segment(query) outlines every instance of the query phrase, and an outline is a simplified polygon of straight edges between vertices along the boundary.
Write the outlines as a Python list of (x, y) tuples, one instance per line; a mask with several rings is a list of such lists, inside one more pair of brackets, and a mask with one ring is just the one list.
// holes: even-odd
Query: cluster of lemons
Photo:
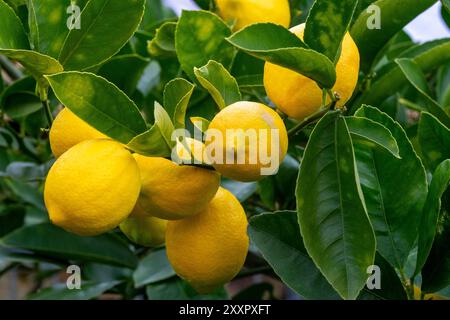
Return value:
[[(57, 116), (50, 131), (50, 142), (53, 154), (57, 159), (48, 174), (45, 185), (44, 198), (52, 223), (80, 236), (95, 236), (118, 227), (132, 241), (139, 245), (151, 247), (166, 245), (168, 259), (178, 275), (186, 280), (201, 293), (206, 293), (232, 279), (242, 268), (248, 251), (247, 220), (243, 207), (231, 193), (220, 186), (221, 176), (240, 181), (256, 181), (262, 177), (261, 169), (265, 166), (259, 159), (256, 163), (249, 164), (248, 145), (244, 144), (245, 164), (211, 161), (211, 169), (204, 166), (180, 165), (166, 158), (145, 156), (133, 153), (123, 145), (109, 138), (90, 126), (65, 107)], [(287, 153), (288, 137), (284, 123), (279, 114), (269, 107), (259, 103), (243, 101), (231, 105), (220, 111), (210, 123), (209, 128), (222, 132), (225, 139), (221, 144), (223, 155), (236, 152), (237, 145), (225, 142), (228, 129), (278, 130), (277, 150), (271, 150), (273, 145), (270, 139), (261, 140), (258, 135), (256, 143), (270, 156), (275, 154), (280, 163)], [(320, 109), (322, 105), (322, 91), (314, 81), (287, 69), (267, 63), (264, 72), (264, 84), (268, 95), (278, 109), (293, 119), (302, 120)], [(273, 22), (288, 27), (290, 23), (290, 14), (288, 0), (216, 0), (219, 12), (224, 19), (234, 21), (236, 30), (255, 22)], [(356, 85), (359, 68), (359, 57), (358, 50), (350, 35), (346, 35), (337, 67), (337, 82), (333, 89), (341, 98), (339, 104), (343, 105), (351, 96)], [(304, 26), (300, 25), (290, 30), (302, 39)], [(205, 163), (204, 153), (197, 154), (188, 149), (189, 157), (200, 158)], [(202, 152), (205, 146), (201, 142), (190, 139), (188, 143), (191, 147), (200, 144)]]

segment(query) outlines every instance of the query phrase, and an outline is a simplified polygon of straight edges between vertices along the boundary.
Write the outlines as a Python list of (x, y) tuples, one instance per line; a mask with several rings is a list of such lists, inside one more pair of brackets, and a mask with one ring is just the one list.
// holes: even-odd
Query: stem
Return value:
[(23, 73), (9, 60), (5, 57), (0, 55), (0, 64), (8, 74), (9, 76), (15, 80), (23, 77)]
[(49, 127), (51, 127), (52, 126), (53, 118), (51, 111), (51, 110), (48, 98), (42, 101), (42, 102)]
[(323, 117), (330, 109), (331, 108), (327, 108), (325, 109), (320, 111), (296, 125), (288, 131), (288, 136), (291, 137), (295, 136), (297, 134), (301, 131), (306, 127), (311, 124)]

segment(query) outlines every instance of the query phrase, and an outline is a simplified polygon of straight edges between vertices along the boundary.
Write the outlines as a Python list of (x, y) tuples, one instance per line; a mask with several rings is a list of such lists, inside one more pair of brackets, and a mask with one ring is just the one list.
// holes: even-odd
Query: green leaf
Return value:
[(195, 81), (194, 68), (204, 66), (210, 60), (214, 60), (223, 64), (226, 68), (230, 68), (235, 54), (235, 48), (224, 39), (231, 35), (231, 30), (218, 16), (208, 11), (183, 11), (179, 20), (176, 30), (175, 36), (176, 50), (179, 61), (184, 72), (193, 80)]
[(186, 111), (188, 107), (189, 102), (194, 90), (194, 85), (186, 80), (181, 78), (176, 78), (167, 83), (164, 89), (164, 107), (169, 115), (173, 121), (175, 128), (185, 128), (185, 123)]
[[(363, 104), (372, 105), (378, 104), (401, 90), (408, 82), (400, 68), (395, 62), (386, 67), (384, 72), (380, 72), (378, 76), (373, 80), (370, 88), (361, 95), (353, 104), (355, 107), (359, 107)], [(424, 74), (426, 74), (432, 71), (448, 61), (450, 61), (450, 39), (443, 39), (430, 42), (413, 48), (402, 54), (402, 57), (414, 59), (413, 60), (417, 63)]]
[(450, 160), (446, 160), (439, 165), (434, 173), (429, 189), (427, 199), (424, 206), (421, 224), (419, 231), (418, 248), (417, 260), (415, 274), (418, 274), (423, 267), (431, 250), (438, 227), (438, 222), (441, 210), (441, 199), (448, 187), (450, 182)]
[(204, 133), (206, 132), (210, 124), (210, 121), (204, 118), (200, 117), (191, 117), (190, 120), (196, 129), (197, 128), (200, 132)]
[(172, 134), (175, 129), (169, 116), (163, 107), (156, 102), (155, 103), (155, 107), (154, 114), (155, 122), (152, 127), (143, 133), (133, 138), (126, 146), (137, 153), (147, 156), (160, 157), (167, 157), (171, 155), (172, 149), (175, 144), (171, 139)]
[(336, 74), (334, 64), (324, 55), (308, 48), (296, 35), (283, 27), (272, 23), (261, 23), (251, 25), (237, 32), (227, 39), (233, 45), (249, 54), (266, 61), (285, 67), (302, 74), (314, 80), (321, 86), (327, 88), (332, 88), (336, 80)]
[(14, 205), (10, 205), (5, 208), (0, 208), (0, 237), (2, 237), (18, 228), (22, 226), (24, 222), (25, 212), (25, 208), (21, 206)]
[[(361, 69), (366, 72), (369, 71), (377, 55), (388, 42), (392, 38), (410, 22), (421, 13), (436, 3), (436, 0), (424, 0), (419, 2), (416, 0), (378, 0), (372, 4), (380, 10), (364, 10), (356, 20), (351, 29), (351, 34), (357, 45), (361, 56)], [(381, 25), (381, 29), (372, 28), (368, 28), (368, 24), (372, 24), (378, 12)]]
[(223, 187), (232, 193), (240, 202), (244, 202), (254, 194), (257, 190), (257, 184), (258, 183), (254, 182), (245, 183), (227, 179), (222, 179), (221, 183), (222, 187)]
[(450, 106), (450, 64), (449, 64), (442, 66), (438, 71), (436, 87), (436, 93), (438, 100), (439, 104), (445, 108), (443, 109), (448, 109)]
[(129, 249), (127, 243), (112, 234), (106, 234), (95, 237), (80, 237), (65, 231), (49, 223), (41, 224), (24, 227), (13, 232), (0, 240), (1, 245), (28, 250), (57, 258), (97, 262), (132, 268), (137, 265), (137, 259)]
[(423, 111), (419, 123), (418, 136), (421, 152), (428, 167), (433, 171), (434, 171), (441, 162), (447, 159), (450, 159), (450, 129), (448, 128), (434, 116)]
[(200, 68), (194, 68), (195, 75), (200, 84), (209, 92), (221, 110), (222, 109), (234, 103), (242, 100), (242, 99), (238, 84), (236, 80), (226, 69), (223, 65), (215, 61), (211, 60), (208, 64)]
[(397, 142), (390, 131), (384, 126), (376, 122), (366, 118), (353, 116), (346, 118), (346, 122), (348, 127), (354, 143), (360, 143), (368, 145), (372, 147), (379, 147), (384, 149), (392, 154), (395, 158), (400, 158), (399, 152), (399, 148)]
[(135, 288), (141, 287), (145, 285), (165, 280), (172, 277), (176, 275), (169, 262), (166, 255), (166, 250), (158, 250), (151, 252), (147, 255), (139, 262), (138, 266), (133, 275), (133, 279)]
[(422, 292), (433, 293), (439, 291), (450, 285), (450, 218), (447, 211), (445, 214), (441, 215), (437, 233), (434, 242), (427, 260), (422, 270)]
[(146, 1), (144, 17), (143, 18), (139, 29), (144, 31), (151, 32), (162, 23), (168, 20), (176, 18), (176, 14), (171, 8), (166, 5), (165, 1), (161, 0), (153, 0), (151, 1)]
[(18, 197), (26, 203), (30, 204), (42, 210), (46, 210), (44, 204), (42, 195), (36, 187), (24, 182), (17, 179), (9, 178), (2, 179), (8, 188)]
[(309, 13), (306, 23), (304, 38), (305, 43), (312, 49), (323, 54), (336, 64), (339, 59), (341, 45), (344, 37), (350, 26), (356, 8), (359, 0), (344, 0), (338, 1), (320, 0), (316, 0)]
[(27, 298), (29, 300), (89, 300), (97, 297), (119, 284), (122, 281), (117, 281), (103, 282), (99, 283), (90, 281), (89, 282), (83, 281), (81, 285), (81, 289), (69, 290), (66, 283), (58, 284), (48, 288), (43, 289), (34, 294), (29, 295)]
[(5, 114), (7, 114), (10, 118), (15, 119), (22, 118), (39, 110), (42, 108), (42, 104), (40, 100), (34, 93), (30, 92), (15, 92), (2, 99), (2, 108)]
[(59, 101), (87, 123), (106, 135), (122, 143), (126, 144), (138, 135), (146, 131), (146, 124), (134, 102), (129, 99), (123, 92), (114, 85), (103, 78), (90, 73), (74, 72), (64, 72), (46, 77)]
[(157, 29), (155, 35), (152, 40), (148, 41), (148, 51), (150, 55), (154, 57), (167, 56), (176, 56), (175, 41), (175, 34), (177, 23), (175, 22), (166, 22)]
[(254, 243), (282, 281), (304, 298), (309, 299), (339, 299), (339, 296), (330, 285), (317, 268), (309, 256), (304, 246), (297, 220), (297, 214), (293, 211), (286, 211), (267, 214), (261, 214), (254, 217), (250, 220), (249, 235), (251, 239), (252, 243)]
[(98, 0), (94, 1), (89, 1), (81, 13), (80, 17), (81, 27), (80, 29), (75, 28), (70, 30), (59, 55), (59, 60), (66, 70), (83, 70), (101, 63), (116, 54), (127, 42), (138, 28), (144, 13), (145, 0)]
[(126, 94), (130, 97), (135, 91), (138, 83), (143, 73), (149, 62), (149, 60), (135, 54), (129, 54), (127, 55), (122, 55), (114, 57), (100, 67), (100, 68), (97, 72), (98, 75), (105, 78), (113, 83)]
[(406, 134), (402, 127), (386, 114), (373, 107), (365, 106), (356, 111), (356, 116), (368, 118), (384, 126), (390, 131), (397, 142), (400, 152), (400, 160), (384, 150), (373, 149), (363, 145), (355, 145), (355, 151), (360, 181), (369, 215), (377, 237), (377, 250), (390, 264), (399, 270), (403, 269), (417, 238), (418, 229), (427, 192), (426, 174), (422, 164)]
[(428, 111), (434, 115), (443, 123), (450, 128), (450, 118), (436, 101), (430, 97), (431, 93), (430, 89), (427, 82), (425, 75), (420, 68), (416, 62), (410, 59), (404, 59), (396, 59), (395, 61), (399, 66), (405, 76), (408, 80), (414, 87), (425, 99), (427, 103), (427, 107)]
[(167, 280), (167, 281), (150, 284), (146, 287), (146, 294), (149, 300), (224, 300), (228, 299), (226, 291), (222, 288), (211, 294), (205, 295), (200, 295), (186, 282), (177, 277), (174, 277)]
[(31, 74), (36, 80), (40, 80), (41, 76), (62, 72), (63, 68), (58, 61), (51, 57), (34, 51), (26, 50), (4, 49), (0, 49), (0, 54), (2, 54), (13, 60), (20, 62)]
[(20, 20), (12, 8), (7, 5), (3, 0), (0, 0), (0, 49), (28, 49), (29, 47), (28, 39), (25, 32), (24, 28)]
[(307, 251), (324, 276), (344, 299), (356, 299), (367, 279), (366, 269), (373, 264), (375, 256), (375, 236), (366, 210), (357, 172), (351, 138), (344, 119), (338, 111), (326, 114), (316, 126), (307, 145), (297, 181), (297, 207), (299, 223), (301, 231)]

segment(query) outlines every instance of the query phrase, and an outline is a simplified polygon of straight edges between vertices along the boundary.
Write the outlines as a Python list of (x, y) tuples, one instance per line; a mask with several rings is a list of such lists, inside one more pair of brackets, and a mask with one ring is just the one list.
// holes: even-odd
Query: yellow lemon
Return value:
[(186, 137), (181, 140), (177, 140), (176, 149), (176, 162), (180, 164), (210, 164), (210, 162), (206, 155), (205, 150), (205, 145), (201, 141)]
[(165, 241), (165, 235), (167, 223), (167, 220), (163, 220), (149, 215), (140, 208), (137, 204), (131, 215), (123, 222), (119, 226), (121, 230), (131, 242), (147, 247), (155, 247), (163, 245)]
[(67, 108), (63, 108), (59, 113), (55, 119), (50, 130), (49, 137), (51, 149), (55, 157), (59, 157), (65, 152), (73, 146), (83, 141), (88, 140), (102, 138), (107, 138), (106, 136), (88, 124), (78, 117), (71, 111)]
[(289, 27), (291, 18), (289, 2), (288, 0), (216, 0), (217, 7), (218, 7), (220, 16), (227, 21), (235, 21), (235, 30), (238, 30), (255, 23), (270, 22), (281, 25), (287, 28)]
[(84, 236), (97, 235), (117, 227), (132, 211), (138, 198), (141, 184), (138, 166), (130, 153), (120, 144), (111, 140), (100, 139), (96, 140), (87, 140), (76, 145), (59, 157), (50, 170), (45, 183), (44, 198), (50, 219), (53, 223), (73, 233)]
[(205, 208), (217, 192), (220, 184), (220, 174), (212, 170), (191, 166), (180, 166), (171, 161), (164, 158), (154, 157), (147, 157), (135, 154), (134, 156), (140, 169), (142, 186), (141, 193), (138, 202), (139, 206), (146, 212), (151, 215), (161, 219), (172, 220), (182, 219), (196, 214)]
[[(264, 84), (267, 94), (272, 101), (279, 109), (290, 117), (300, 121), (319, 111), (322, 105), (323, 95), (322, 91), (316, 82), (300, 74), (286, 68), (269, 63), (266, 63), (264, 73)], [(336, 66), (337, 78), (335, 85), (332, 91), (338, 93), (340, 99), (336, 107), (342, 107), (351, 97), (356, 87), (358, 80), (360, 61), (360, 57), (358, 49), (355, 43), (348, 32), (344, 38), (340, 57)], [(300, 38), (303, 38), (305, 25), (301, 24), (290, 30)], [(331, 103), (329, 98), (327, 103)]]
[(238, 200), (227, 190), (220, 188), (216, 195), (206, 209), (197, 215), (178, 221), (170, 221), (167, 226), (166, 239), (166, 245), (168, 258), (172, 266), (178, 275), (190, 283), (199, 293), (209, 293), (219, 286), (233, 279), (241, 269), (245, 261), (249, 244), (247, 233), (247, 220), (244, 210)]
[(272, 175), (276, 173), (287, 152), (288, 146), (288, 135), (282, 119), (274, 110), (260, 103), (242, 101), (228, 106), (218, 113), (211, 122), (206, 134), (206, 153), (211, 161), (214, 168), (226, 177), (236, 180), (246, 182), (259, 180), (262, 176)]
[[(423, 300), (449, 300), (449, 299), (443, 296), (438, 295), (438, 294), (433, 293), (431, 294), (425, 294), (423, 298)], [(422, 300), (421, 291), (421, 289), (416, 286), (414, 286), (414, 299), (417, 300)]]

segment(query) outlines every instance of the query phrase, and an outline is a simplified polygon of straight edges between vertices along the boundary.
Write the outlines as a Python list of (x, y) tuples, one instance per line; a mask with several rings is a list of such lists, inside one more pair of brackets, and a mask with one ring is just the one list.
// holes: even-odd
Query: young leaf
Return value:
[(324, 276), (344, 299), (356, 299), (366, 282), (367, 278), (366, 269), (373, 264), (375, 256), (375, 236), (365, 207), (364, 200), (359, 184), (351, 138), (344, 119), (339, 112), (330, 112), (317, 124), (309, 140), (301, 166), (297, 182), (297, 209), (300, 228), (307, 251)]
[(373, 149), (363, 145), (355, 145), (355, 152), (360, 181), (369, 215), (377, 237), (377, 250), (396, 269), (402, 270), (415, 243), (427, 192), (426, 174), (423, 166), (412, 145), (402, 127), (386, 114), (373, 107), (364, 106), (356, 112), (356, 116), (368, 118), (386, 127), (396, 140), (400, 151), (400, 160), (384, 150)]
[(128, 245), (117, 237), (111, 234), (106, 234), (95, 237), (80, 237), (65, 231), (49, 223), (28, 226), (18, 229), (0, 240), (0, 243), (5, 246), (29, 250), (57, 258), (80, 260), (97, 262), (132, 268), (137, 265), (137, 259), (133, 253), (129, 250)]
[(404, 59), (396, 59), (395, 61), (399, 66), (405, 76), (408, 80), (415, 88), (425, 99), (427, 102), (427, 109), (443, 123), (450, 128), (450, 118), (436, 101), (430, 97), (431, 92), (424, 74), (420, 68), (417, 63), (410, 59), (402, 58)]
[[(391, 38), (404, 28), (410, 22), (421, 13), (436, 3), (436, 0), (424, 0), (420, 1), (414, 0), (379, 0), (374, 2), (372, 6), (362, 12), (353, 25), (351, 29), (351, 34), (357, 45), (361, 55), (361, 69), (366, 72), (369, 71), (377, 55)], [(380, 22), (380, 28), (379, 29), (376, 22)]]
[(156, 102), (155, 103), (155, 107), (154, 114), (155, 122), (153, 126), (145, 132), (133, 138), (126, 146), (137, 153), (147, 156), (160, 157), (167, 157), (171, 155), (172, 149), (175, 143), (171, 141), (171, 136), (174, 130), (173, 124), (165, 109)]
[(204, 66), (210, 60), (214, 60), (223, 64), (226, 68), (230, 68), (235, 54), (235, 49), (224, 39), (231, 35), (231, 30), (218, 16), (208, 11), (183, 11), (176, 28), (175, 39), (177, 55), (183, 70), (192, 80), (195, 80), (194, 68)]
[(133, 279), (135, 288), (138, 288), (148, 284), (168, 279), (169, 278), (175, 276), (175, 273), (170, 264), (167, 258), (166, 254), (166, 250), (162, 250), (152, 251), (142, 259), (139, 263), (137, 268), (133, 274)]
[(314, 80), (323, 87), (330, 88), (335, 84), (336, 78), (336, 74), (334, 64), (326, 56), (308, 48), (297, 36), (281, 26), (270, 23), (259, 23), (247, 27), (237, 32), (227, 39), (233, 45), (249, 54), (266, 61), (285, 67), (302, 74)]
[(154, 57), (165, 56), (176, 56), (175, 41), (175, 34), (177, 23), (175, 22), (166, 22), (157, 29), (155, 35), (152, 40), (148, 41), (148, 51), (150, 55)]
[(339, 299), (339, 295), (334, 290), (316, 267), (306, 251), (300, 232), (297, 220), (297, 214), (293, 211), (278, 212), (258, 215), (250, 219), (249, 233), (250, 239), (254, 243), (282, 281), (304, 298), (309, 299)]
[(306, 23), (304, 39), (305, 43), (312, 49), (325, 55), (332, 61), (336, 63), (339, 59), (341, 43), (349, 27), (359, 0), (344, 0), (338, 1), (320, 0), (316, 0), (309, 13)]
[(144, 11), (145, 0), (98, 0), (94, 1), (89, 1), (81, 13), (80, 18), (80, 22), (82, 25), (80, 29), (75, 28), (69, 31), (59, 55), (59, 60), (66, 70), (84, 70), (95, 65), (97, 65), (114, 55), (122, 48), (131, 37), (138, 27), (141, 21)]
[(421, 152), (428, 167), (433, 171), (443, 161), (450, 158), (450, 129), (445, 126), (434, 116), (428, 113), (424, 112), (421, 116), (419, 123), (418, 135)]
[(169, 115), (173, 120), (175, 128), (185, 128), (185, 121), (186, 113), (190, 99), (193, 93), (194, 89), (194, 85), (186, 80), (181, 78), (176, 78), (167, 83), (164, 89), (164, 107)]
[(222, 109), (229, 105), (242, 100), (242, 99), (238, 84), (235, 79), (223, 66), (223, 65), (215, 61), (211, 60), (208, 64), (200, 68), (195, 68), (194, 72), (200, 84), (209, 92), (221, 110)]
[(399, 152), (399, 148), (397, 142), (390, 131), (384, 126), (376, 122), (366, 118), (353, 116), (346, 118), (346, 122), (352, 137), (353, 143), (359, 143), (366, 144), (372, 147), (380, 147), (391, 153), (394, 157), (400, 158)]
[(418, 274), (423, 267), (431, 250), (438, 227), (438, 222), (441, 210), (441, 198), (448, 187), (450, 182), (450, 160), (444, 160), (437, 168), (433, 175), (428, 194), (424, 207), (421, 224), (419, 231), (418, 250), (415, 274)]
[[(353, 104), (354, 106), (359, 107), (363, 104), (371, 105), (372, 104), (377, 104), (398, 92), (403, 87), (409, 83), (398, 65), (393, 63), (385, 68), (385, 72), (379, 74), (372, 82), (370, 88), (357, 99)], [(415, 47), (402, 54), (402, 57), (414, 59), (413, 60), (417, 63), (424, 74), (430, 72), (446, 62), (450, 61), (450, 39), (442, 39), (423, 44), (417, 47)]]
[(98, 130), (108, 136), (122, 143), (126, 144), (136, 136), (146, 131), (146, 124), (134, 102), (129, 99), (123, 92), (114, 85), (103, 78), (91, 73), (76, 72), (72, 71), (57, 74), (46, 77), (56, 96), (61, 103), (67, 107), (79, 117)]
[(36, 293), (31, 294), (26, 298), (29, 300), (89, 300), (97, 297), (121, 283), (121, 281), (115, 281), (101, 282), (99, 283), (90, 281), (86, 282), (84, 281), (80, 290), (69, 290), (66, 283), (62, 283), (40, 290)]
[(27, 37), (23, 26), (20, 20), (15, 13), (13, 9), (6, 4), (3, 0), (0, 0), (0, 49), (29, 49), (29, 45)]

